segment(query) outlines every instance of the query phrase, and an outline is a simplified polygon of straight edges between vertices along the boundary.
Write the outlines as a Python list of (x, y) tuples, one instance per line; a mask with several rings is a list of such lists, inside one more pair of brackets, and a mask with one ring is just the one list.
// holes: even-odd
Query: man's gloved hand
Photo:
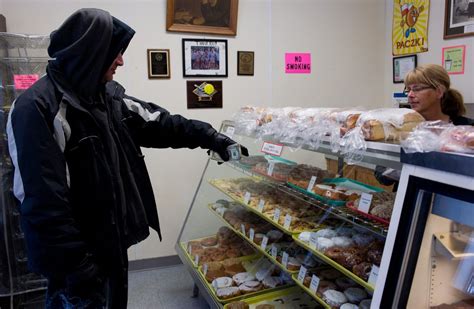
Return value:
[[(223, 161), (229, 161), (230, 158), (227, 149), (230, 145), (238, 144), (236, 142), (227, 136), (223, 134), (216, 132), (213, 137), (214, 137), (214, 141), (213, 141), (211, 150), (214, 151), (219, 154)], [(247, 148), (241, 145), (240, 146), (242, 155), (247, 156), (249, 155), (248, 152)]]
[(66, 290), (67, 294), (71, 297), (75, 296), (80, 297), (87, 297), (94, 294), (98, 292), (102, 292), (104, 281), (100, 273), (98, 266), (92, 262), (89, 256), (86, 256), (77, 268), (71, 273), (66, 276)]
[(389, 186), (398, 182), (400, 177), (400, 171), (391, 169), (392, 168), (387, 168), (383, 166), (376, 166), (376, 168), (374, 172), (374, 175), (378, 182), (382, 184), (382, 185)]

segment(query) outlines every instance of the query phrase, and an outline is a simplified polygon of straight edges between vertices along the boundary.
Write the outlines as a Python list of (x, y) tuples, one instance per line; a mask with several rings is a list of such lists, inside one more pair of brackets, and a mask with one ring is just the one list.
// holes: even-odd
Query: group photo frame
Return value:
[(183, 77), (228, 77), (228, 61), (227, 40), (215, 39), (182, 39)]
[(470, 36), (474, 35), (474, 1), (468, 0), (445, 0), (445, 10), (444, 33), (444, 39), (449, 39), (462, 37), (466, 36)]
[(238, 0), (167, 0), (166, 31), (210, 34), (214, 34), (228, 36), (236, 36), (237, 30)]
[(170, 69), (170, 53), (169, 49), (147, 49), (148, 79), (171, 78)]

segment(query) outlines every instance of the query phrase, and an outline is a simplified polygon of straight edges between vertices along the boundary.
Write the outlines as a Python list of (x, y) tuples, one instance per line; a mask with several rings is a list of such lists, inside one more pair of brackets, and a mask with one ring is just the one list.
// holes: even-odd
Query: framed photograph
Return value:
[(237, 25), (238, 0), (167, 0), (167, 8), (166, 27), (167, 31), (214, 34), (236, 36)]
[(254, 52), (250, 51), (238, 51), (237, 54), (238, 58), (237, 65), (237, 75), (242, 75), (253, 76), (254, 74)]
[(474, 1), (468, 0), (445, 0), (445, 14), (444, 35), (444, 39), (448, 39), (474, 35)]
[(228, 77), (227, 52), (227, 40), (188, 39), (182, 39), (183, 61), (183, 77)]
[(204, 108), (222, 108), (223, 104), (222, 103), (222, 81), (210, 80), (195, 80), (191, 81), (187, 81), (187, 109)]
[(170, 58), (169, 49), (147, 49), (148, 73), (148, 79), (161, 78), (170, 78)]
[(405, 75), (411, 70), (413, 70), (417, 65), (417, 56), (416, 54), (414, 55), (395, 57), (393, 59), (393, 83), (403, 83)]

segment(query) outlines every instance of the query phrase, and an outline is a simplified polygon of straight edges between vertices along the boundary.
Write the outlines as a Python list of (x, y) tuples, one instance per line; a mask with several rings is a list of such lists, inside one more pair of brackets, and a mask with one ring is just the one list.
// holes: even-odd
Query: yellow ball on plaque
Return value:
[(215, 89), (213, 85), (211, 84), (206, 84), (204, 87), (204, 92), (209, 95), (213, 93)]

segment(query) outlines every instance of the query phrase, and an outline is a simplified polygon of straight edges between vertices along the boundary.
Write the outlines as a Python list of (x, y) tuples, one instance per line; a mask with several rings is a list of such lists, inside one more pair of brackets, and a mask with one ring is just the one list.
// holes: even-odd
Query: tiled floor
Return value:
[(129, 273), (129, 282), (128, 309), (146, 309), (150, 308), (157, 309), (182, 309), (186, 308), (193, 309), (207, 309), (208, 305), (202, 297), (192, 298), (193, 284), (193, 280), (183, 265), (163, 268)]

